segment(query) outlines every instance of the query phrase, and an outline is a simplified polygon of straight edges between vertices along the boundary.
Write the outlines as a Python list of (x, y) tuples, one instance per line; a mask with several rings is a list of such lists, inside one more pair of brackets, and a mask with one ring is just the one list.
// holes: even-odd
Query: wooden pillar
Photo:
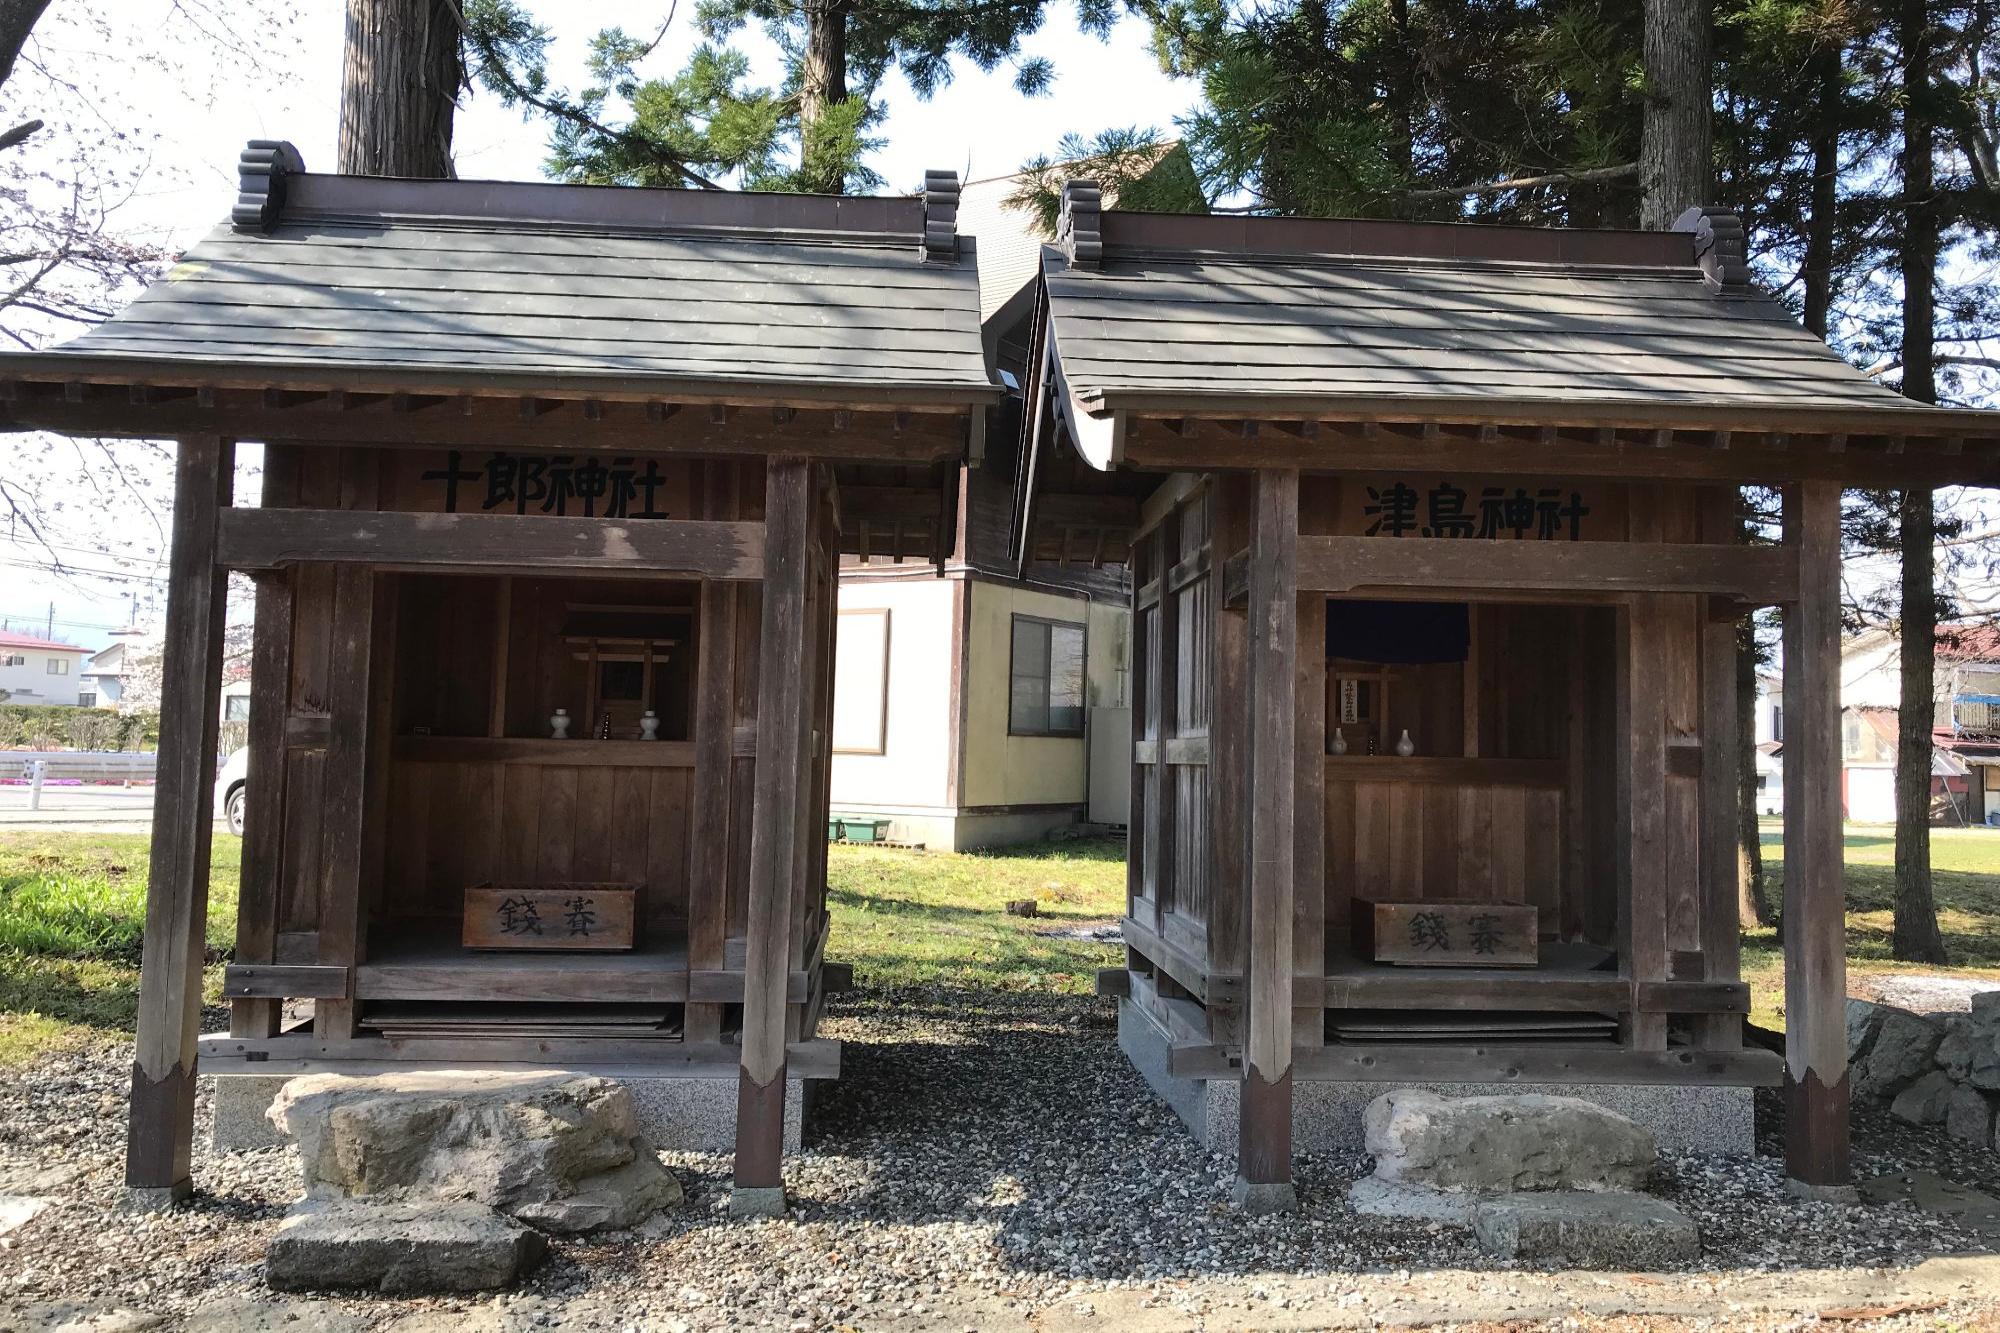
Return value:
[[(1245, 605), (1229, 606), (1224, 572), (1230, 559), (1248, 544), (1251, 519), (1250, 491), (1242, 474), (1213, 474), (1210, 493), (1211, 593), (1210, 602), (1212, 693), (1209, 752), (1210, 918), (1208, 932), (1208, 964), (1212, 973), (1242, 977), (1246, 968), (1245, 954), (1248, 931), (1247, 803), (1250, 775), (1248, 728), (1248, 623)], [(1211, 1042), (1240, 1046), (1244, 1036), (1242, 1003), (1211, 994), (1208, 1007)]]
[[(1737, 703), (1737, 650), (1742, 608), (1720, 600), (1710, 603), (1701, 625), (1700, 680), (1702, 759), (1699, 820), (1700, 932), (1704, 979), (1733, 983), (1739, 978), (1741, 933), (1738, 912), (1738, 758), (1741, 742)], [(1737, 487), (1707, 487), (1701, 498), (1701, 540), (1713, 544), (1735, 544), (1741, 533)], [(1710, 1013), (1697, 1020), (1700, 1044), (1709, 1049), (1734, 1050), (1742, 1046), (1743, 1015)]]
[(800, 797), (806, 786), (807, 594), (811, 511), (810, 466), (803, 458), (772, 458), (767, 467), (765, 510), (766, 559), (759, 644), (759, 689), (754, 803), (752, 817), (745, 984), (732, 1212), (738, 1215), (775, 1215), (785, 1211), (781, 1166), (786, 1086), (785, 1020)]
[[(1294, 853), (1294, 929), (1292, 955), (1294, 975), (1324, 976), (1327, 928), (1325, 755), (1327, 714), (1326, 646), (1328, 599), (1324, 592), (1297, 593), (1293, 839)], [(1329, 532), (1340, 509), (1340, 482), (1329, 477), (1301, 481), (1300, 531), (1314, 536)], [(1327, 1013), (1313, 996), (1314, 1004), (1293, 1007), (1293, 1047), (1323, 1047)]]
[[(1621, 688), (1619, 697), (1625, 758), (1618, 796), (1623, 846), (1620, 867), (1620, 973), (1635, 983), (1668, 980), (1668, 890), (1666, 764), (1666, 656), (1664, 638), (1671, 621), (1662, 595), (1634, 595), (1625, 611), (1620, 637)], [(1665, 1050), (1667, 1043), (1667, 1015), (1633, 1010), (1627, 1014), (1624, 1037), (1628, 1045), (1641, 1050)]]
[(227, 583), (215, 562), (220, 512), (231, 501), (234, 443), (208, 434), (184, 439), (178, 444), (156, 790), (125, 1181), (140, 1202), (160, 1207), (191, 1193), (191, 1149), (210, 858)]
[(1836, 482), (1800, 482), (1786, 489), (1783, 516), (1784, 540), (1799, 560), (1799, 597), (1783, 617), (1785, 703), (1783, 936), (1786, 1004), (1786, 1166), (1794, 1187), (1814, 1194), (1851, 1194), (1845, 1022), (1844, 884), (1839, 717), (1839, 545), (1840, 491)]
[[(737, 589), (733, 583), (703, 580), (698, 593), (693, 731), (695, 767), (691, 806), (688, 895), (689, 966), (693, 970), (716, 970), (724, 967), (733, 794), (731, 779), (735, 717)], [(712, 461), (703, 465), (703, 518), (721, 520), (738, 518), (736, 465)], [(684, 1035), (688, 1042), (717, 1042), (721, 1035), (722, 1005), (690, 1003), (685, 1007)]]
[[(340, 565), (334, 575), (331, 668), (327, 694), (328, 736), (321, 791), (317, 962), (349, 970), (348, 996), (353, 996), (354, 969), (364, 960), (371, 789), (368, 755), (376, 735), (372, 724), (377, 658), (377, 576), (369, 565)], [(353, 1036), (357, 1011), (355, 1000), (321, 999), (315, 1003), (314, 1033), (321, 1038), (342, 1039)]]
[[(292, 665), (293, 576), (290, 568), (256, 573), (250, 716), (248, 723), (244, 829), (240, 868), (236, 962), (247, 964), (271, 964), (275, 956), (283, 856), (285, 788), (288, 762), (285, 734)], [(265, 446), (262, 504), (265, 508), (286, 507), (297, 503), (297, 449), (291, 446)], [(232, 1000), (231, 1036), (265, 1039), (278, 1034), (282, 1020), (282, 1000), (262, 998)]]
[(1268, 470), (1256, 475), (1249, 576), (1249, 741), (1251, 773), (1267, 777), (1249, 784), (1247, 1024), (1241, 1085), (1237, 1203), (1249, 1212), (1291, 1211), (1297, 1207), (1292, 1181), (1292, 1003), (1295, 850), (1294, 841), (1295, 785), (1289, 778), (1296, 761), (1296, 700), (1298, 641), (1297, 560), (1299, 473), (1294, 470)]

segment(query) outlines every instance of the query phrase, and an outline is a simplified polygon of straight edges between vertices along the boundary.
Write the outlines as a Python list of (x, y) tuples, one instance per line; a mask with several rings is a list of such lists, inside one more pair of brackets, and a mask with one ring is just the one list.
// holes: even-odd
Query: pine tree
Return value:
[[(553, 85), (548, 70), (549, 35), (516, 0), (468, 0), (468, 48), (476, 81), (509, 104), (548, 118), (553, 129), (548, 170), (560, 179), (597, 183), (716, 186), (729, 181), (750, 189), (840, 193), (877, 188), (884, 184), (867, 163), (883, 113), (878, 93), (889, 72), (899, 71), (921, 98), (948, 84), (959, 62), (987, 71), (1012, 61), (1016, 87), (1026, 96), (1046, 91), (1054, 74), (1046, 60), (1021, 56), (1021, 41), (1040, 27), (1048, 0), (708, 0), (697, 13), (706, 42), (671, 79), (645, 75), (638, 68), (657, 45), (614, 28), (600, 32), (591, 45), (588, 85), (575, 94)], [(728, 44), (735, 34), (755, 25), (775, 41), (787, 62), (784, 82), (776, 88), (750, 84), (747, 59)], [(1085, 26), (1104, 31), (1114, 17), (1110, 0), (1084, 0), (1078, 9)]]

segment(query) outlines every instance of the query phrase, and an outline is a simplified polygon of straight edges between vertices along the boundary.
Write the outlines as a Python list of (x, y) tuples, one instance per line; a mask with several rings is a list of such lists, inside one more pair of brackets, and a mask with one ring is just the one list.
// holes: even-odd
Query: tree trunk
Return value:
[(347, 0), (337, 168), (341, 173), (433, 179), (453, 177), (451, 153), (455, 99), (465, 81), (461, 47), (463, 28), (461, 0)]
[[(1901, 595), (1900, 691), (1895, 779), (1896, 828), (1893, 957), (1940, 964), (1946, 961), (1937, 919), (1930, 862), (1930, 796), (1933, 741), (1936, 616), (1933, 497), (1930, 490), (1914, 487), (1902, 492), (1900, 504)], [(1921, 402), (1935, 403), (1935, 281), (1939, 237), (1934, 204), (1934, 132), (1928, 83), (1932, 59), (1927, 0), (1903, 0), (1899, 25), (1903, 54), (1904, 126), (1901, 162), (1906, 207), (1902, 257), (1903, 300), (1902, 393)]]
[(1641, 228), (1667, 230), (1684, 210), (1712, 202), (1713, 180), (1712, 102), (1713, 98), (1710, 14), (1705, 0), (1644, 0), (1643, 68), (1646, 91), (1640, 160), (1642, 193)]
[(49, 5), (50, 0), (0, 0), (0, 86), (10, 77), (20, 51), (30, 36), (35, 26)]
[(1812, 166), (1811, 199), (1803, 267), (1803, 322), (1807, 329), (1824, 340), (1828, 331), (1831, 306), (1839, 164), (1841, 97), (1841, 49), (1837, 42), (1829, 42), (1814, 54), (1811, 65), (1817, 118), (1811, 137)]
[(827, 142), (823, 129), (827, 110), (847, 100), (846, 31), (850, 0), (805, 0), (807, 43), (801, 71), (799, 113), (801, 149), (801, 183), (805, 191), (838, 195), (845, 190), (845, 159), (834, 144)]
[(1736, 659), (1737, 683), (1738, 736), (1742, 738), (1738, 753), (1738, 874), (1739, 922), (1744, 931), (1771, 923), (1772, 917), (1766, 889), (1757, 804), (1756, 733), (1756, 651), (1753, 619), (1746, 618), (1739, 633)]

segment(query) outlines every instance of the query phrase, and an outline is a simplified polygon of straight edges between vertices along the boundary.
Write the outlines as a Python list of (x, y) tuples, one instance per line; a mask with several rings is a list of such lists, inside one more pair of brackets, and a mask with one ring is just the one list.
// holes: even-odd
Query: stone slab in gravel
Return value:
[(344, 1312), (323, 1301), (292, 1301), (271, 1302), (241, 1298), (223, 1300), (195, 1309), (178, 1328), (177, 1333), (308, 1333), (360, 1333), (372, 1323), (366, 1316)]
[(1469, 1225), (1478, 1196), (1386, 1181), (1371, 1175), (1355, 1181), (1348, 1191), (1348, 1203), (1358, 1213), (1364, 1216), (1435, 1222), (1452, 1225)]
[(1483, 1249), (1501, 1258), (1556, 1262), (1577, 1268), (1651, 1270), (1692, 1262), (1701, 1256), (1699, 1231), (1693, 1220), (1664, 1202), (1641, 1195), (1602, 1192), (1548, 1191), (1506, 1195), (1477, 1202), (1470, 1223)]
[(53, 1200), (45, 1197), (16, 1195), (0, 1195), (0, 1235), (5, 1235), (27, 1224), (53, 1204)]
[(1372, 1101), (1365, 1116), (1366, 1148), (1375, 1158), (1374, 1174), (1383, 1180), (1443, 1189), (1495, 1193), (1530, 1190), (1635, 1190), (1643, 1188), (1658, 1158), (1652, 1134), (1629, 1119), (1581, 1099), (1540, 1095), (1453, 1097), (1402, 1088)]
[(1944, 1178), (1929, 1170), (1893, 1173), (1862, 1182), (1859, 1187), (1861, 1197), (1875, 1203), (1905, 1202), (1929, 1212), (1951, 1218), (1957, 1225), (2000, 1240), (2000, 1199)]
[(541, 1234), (482, 1204), (461, 1201), (301, 1200), (278, 1226), (266, 1249), (266, 1278), (271, 1288), (289, 1291), (360, 1288), (393, 1293), (490, 1291), (510, 1286), (547, 1256), (547, 1243)]

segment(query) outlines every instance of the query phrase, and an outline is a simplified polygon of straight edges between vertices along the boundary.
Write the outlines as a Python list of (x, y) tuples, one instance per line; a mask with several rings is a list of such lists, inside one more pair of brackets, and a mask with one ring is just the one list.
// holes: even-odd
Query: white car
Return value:
[(241, 836), (244, 830), (248, 750), (246, 746), (231, 754), (221, 768), (214, 787), (214, 807), (217, 817), (225, 819), (230, 832)]

